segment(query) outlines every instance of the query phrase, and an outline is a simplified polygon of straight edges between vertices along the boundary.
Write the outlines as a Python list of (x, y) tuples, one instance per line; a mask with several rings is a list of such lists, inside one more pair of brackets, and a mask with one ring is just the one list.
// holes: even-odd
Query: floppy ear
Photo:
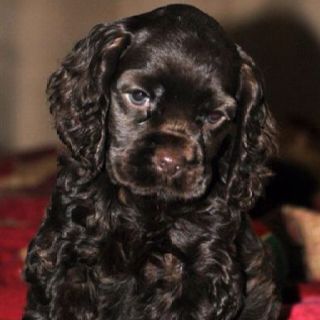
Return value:
[(237, 135), (238, 139), (233, 148), (231, 163), (234, 163), (229, 169), (228, 186), (230, 198), (236, 200), (242, 210), (249, 210), (253, 205), (257, 197), (261, 194), (265, 178), (271, 174), (265, 165), (269, 157), (276, 152), (276, 139), (274, 122), (265, 101), (262, 76), (251, 57), (246, 54), (238, 45), (237, 49), (241, 59), (239, 86), (237, 97), (239, 107)]
[(88, 36), (77, 43), (70, 54), (66, 57), (57, 71), (50, 76), (47, 88), (47, 93), (51, 112), (54, 118), (56, 129), (61, 140), (68, 148), (73, 159), (77, 161), (82, 169), (88, 170), (92, 173), (99, 171), (103, 165), (106, 134), (106, 118), (109, 101), (108, 84), (116, 68), (118, 59), (123, 51), (129, 44), (129, 36), (123, 30), (120, 25), (109, 25), (99, 24), (92, 29)]

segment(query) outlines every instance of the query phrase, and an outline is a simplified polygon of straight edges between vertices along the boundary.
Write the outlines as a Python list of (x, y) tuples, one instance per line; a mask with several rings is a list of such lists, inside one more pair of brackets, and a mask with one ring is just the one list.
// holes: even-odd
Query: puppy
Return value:
[(94, 27), (87, 37), (79, 41), (57, 71), (50, 77), (47, 90), (50, 107), (58, 134), (69, 151), (60, 161), (60, 168), (49, 208), (39, 231), (30, 244), (26, 264), (25, 277), (29, 287), (24, 319), (70, 320), (74, 319), (179, 320), (277, 319), (280, 303), (273, 279), (271, 260), (253, 231), (246, 213), (261, 193), (265, 178), (269, 173), (264, 164), (275, 148), (273, 123), (265, 103), (261, 75), (251, 58), (228, 38), (215, 20), (197, 9), (186, 5), (171, 5), (144, 14), (123, 19), (111, 24), (100, 24)]

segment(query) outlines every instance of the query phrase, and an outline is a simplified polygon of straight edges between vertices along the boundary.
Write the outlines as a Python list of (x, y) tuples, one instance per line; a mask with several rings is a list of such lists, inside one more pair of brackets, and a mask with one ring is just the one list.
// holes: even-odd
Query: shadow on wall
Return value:
[(297, 117), (302, 118), (311, 123), (320, 129), (320, 44), (316, 37), (305, 23), (300, 19), (292, 14), (278, 13), (274, 14), (270, 12), (256, 20), (246, 24), (238, 26), (229, 32), (233, 39), (238, 43), (251, 55), (252, 55), (262, 70), (265, 77), (267, 98), (273, 113), (280, 125), (286, 124), (287, 120), (293, 117)]
[[(262, 219), (265, 223), (279, 239), (286, 254), (288, 268), (285, 286), (292, 282), (306, 280), (302, 246), (294, 242), (286, 231), (286, 227), (281, 216), (281, 207), (287, 204), (312, 208), (314, 204), (314, 197), (319, 189), (320, 173), (320, 50), (320, 42), (307, 25), (296, 16), (288, 13), (269, 13), (245, 24), (239, 25), (230, 29), (229, 33), (234, 41), (240, 44), (254, 59), (264, 74), (266, 86), (266, 97), (272, 112), (278, 124), (280, 140), (280, 159), (274, 160), (271, 164), (274, 174), (267, 187), (264, 196), (260, 199), (251, 213), (252, 217)], [(288, 297), (284, 287), (284, 299)]]

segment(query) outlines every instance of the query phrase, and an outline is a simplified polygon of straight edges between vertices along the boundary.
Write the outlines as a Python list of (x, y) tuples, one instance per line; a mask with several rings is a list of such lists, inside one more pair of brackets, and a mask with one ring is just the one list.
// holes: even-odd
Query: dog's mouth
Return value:
[(117, 162), (114, 172), (114, 176), (118, 184), (128, 187), (133, 194), (145, 195), (156, 195), (160, 198), (167, 199), (190, 199), (199, 197), (204, 193), (209, 182), (204, 173), (204, 168), (201, 166), (188, 167), (184, 168), (178, 173), (172, 174), (160, 172), (152, 166), (137, 167), (127, 163), (121, 162)]
[(140, 195), (155, 195), (164, 199), (192, 199), (201, 196), (205, 191), (209, 183), (211, 173), (207, 167), (203, 164), (203, 158), (201, 150), (198, 144), (185, 138), (180, 136), (164, 135), (153, 135), (142, 140), (135, 142), (135, 149), (124, 149), (112, 153), (116, 155), (110, 160), (109, 170), (115, 183), (129, 188), (132, 193)]

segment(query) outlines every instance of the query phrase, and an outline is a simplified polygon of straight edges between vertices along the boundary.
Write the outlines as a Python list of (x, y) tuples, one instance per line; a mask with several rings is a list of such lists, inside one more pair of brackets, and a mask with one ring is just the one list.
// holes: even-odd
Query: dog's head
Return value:
[(238, 47), (229, 40), (215, 20), (195, 8), (184, 5), (171, 5), (145, 14), (124, 19), (113, 24), (96, 26), (86, 38), (78, 42), (72, 52), (67, 56), (59, 70), (51, 76), (48, 86), (49, 99), (59, 135), (85, 174), (93, 176), (106, 171), (113, 183), (128, 188), (134, 193), (142, 195), (160, 195), (170, 199), (192, 199), (200, 196), (217, 183), (223, 184), (234, 192), (238, 192), (239, 184), (235, 181), (241, 175), (248, 180), (265, 158), (271, 147), (269, 117), (264, 103), (260, 75), (251, 59)]

